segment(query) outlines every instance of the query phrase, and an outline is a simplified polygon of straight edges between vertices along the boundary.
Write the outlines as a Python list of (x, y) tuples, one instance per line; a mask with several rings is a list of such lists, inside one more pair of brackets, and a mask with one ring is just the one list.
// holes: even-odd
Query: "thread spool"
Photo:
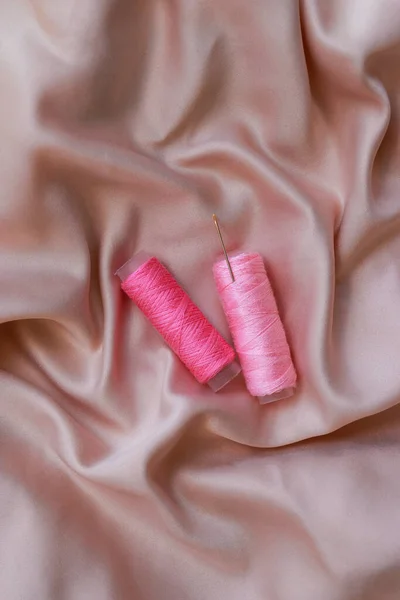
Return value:
[(248, 390), (254, 396), (258, 397), (261, 404), (292, 396), (295, 387), (297, 376), (292, 360), (283, 325), (280, 318), (274, 294), (265, 269), (262, 257), (257, 253), (241, 253), (216, 263), (213, 268), (217, 288), (242, 368)]
[(207, 383), (214, 391), (218, 391), (233, 379), (241, 370), (235, 359), (235, 353), (233, 349), (210, 323), (165, 267), (156, 258), (141, 252), (123, 265), (116, 273), (121, 278), (121, 288), (137, 305), (175, 353), (200, 383)]

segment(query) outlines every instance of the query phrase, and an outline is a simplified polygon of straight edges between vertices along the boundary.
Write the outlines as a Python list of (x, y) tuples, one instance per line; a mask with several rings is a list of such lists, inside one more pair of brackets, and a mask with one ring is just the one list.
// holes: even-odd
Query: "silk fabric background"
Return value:
[[(400, 240), (400, 122), (400, 0), (28, 0), (0, 0), (0, 596), (1, 600), (394, 600), (400, 597)], [(218, 395), (197, 384), (121, 291), (113, 272), (138, 249), (153, 252), (169, 267), (214, 324), (228, 336), (210, 269), (221, 251), (210, 215), (219, 215), (229, 249), (262, 252), (277, 294), (299, 376), (299, 388), (294, 398), (263, 407), (249, 397), (240, 378)]]

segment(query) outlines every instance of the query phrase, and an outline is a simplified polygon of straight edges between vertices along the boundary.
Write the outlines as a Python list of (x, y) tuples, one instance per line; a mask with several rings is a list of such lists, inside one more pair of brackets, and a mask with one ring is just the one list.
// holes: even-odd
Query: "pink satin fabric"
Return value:
[[(0, 1), (0, 596), (1, 600), (397, 600), (400, 596), (400, 127), (400, 5), (398, 0), (253, 0), (4, 0)], [(213, 324), (228, 334), (213, 281), (212, 266), (220, 251), (211, 216), (218, 213), (229, 250), (253, 250), (262, 253), (272, 280), (300, 380), (294, 397), (264, 407), (249, 396), (240, 377), (218, 395), (197, 383), (121, 291), (113, 272), (137, 250), (145, 249), (159, 257), (170, 268)]]

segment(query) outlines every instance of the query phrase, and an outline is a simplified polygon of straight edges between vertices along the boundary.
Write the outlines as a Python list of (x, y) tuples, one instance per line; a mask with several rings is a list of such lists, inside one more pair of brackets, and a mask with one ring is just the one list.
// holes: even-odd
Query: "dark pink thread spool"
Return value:
[(137, 305), (188, 369), (200, 383), (207, 383), (214, 391), (218, 391), (233, 379), (241, 370), (235, 359), (235, 353), (233, 349), (210, 323), (163, 265), (156, 258), (141, 252), (123, 265), (116, 273), (121, 279), (121, 288)]

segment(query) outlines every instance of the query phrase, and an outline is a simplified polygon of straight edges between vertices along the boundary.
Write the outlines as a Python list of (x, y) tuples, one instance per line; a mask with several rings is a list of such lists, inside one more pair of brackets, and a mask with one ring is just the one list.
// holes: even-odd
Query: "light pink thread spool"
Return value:
[[(242, 370), (234, 359), (235, 355), (234, 351), (209, 322), (164, 266), (154, 257), (142, 251), (124, 264), (116, 273), (121, 280), (121, 287), (128, 295), (141, 309), (166, 342), (200, 383), (207, 383), (213, 391), (218, 391), (230, 382)], [(152, 276), (159, 274), (163, 284), (170, 287), (173, 295), (178, 293), (179, 311), (173, 298), (168, 305), (170, 295), (155, 298), (149, 307), (149, 299), (144, 298), (152, 285), (157, 282), (150, 278), (148, 287), (144, 278), (145, 270), (153, 267)], [(178, 336), (170, 336), (168, 328), (171, 324), (171, 318), (176, 310), (176, 318), (184, 320), (186, 316), (186, 307), (190, 312), (191, 317), (196, 319), (200, 326), (191, 328), (192, 339), (187, 339), (187, 334), (182, 326)], [(201, 327), (212, 335), (214, 353), (210, 356), (205, 355), (201, 346), (204, 339), (201, 334)], [(194, 353), (185, 353), (182, 348), (189, 345), (194, 348)], [(196, 348), (199, 361), (196, 365)], [(157, 302), (166, 304), (159, 307)]]
[(217, 288), (241, 364), (247, 387), (252, 395), (257, 396), (261, 404), (272, 402), (289, 397), (294, 393), (297, 376), (291, 357), (283, 325), (281, 321), (272, 288), (266, 273), (262, 258), (258, 253), (241, 253), (228, 258), (217, 218), (213, 215), (214, 220), (224, 251), (225, 259), (215, 264), (213, 270)]

